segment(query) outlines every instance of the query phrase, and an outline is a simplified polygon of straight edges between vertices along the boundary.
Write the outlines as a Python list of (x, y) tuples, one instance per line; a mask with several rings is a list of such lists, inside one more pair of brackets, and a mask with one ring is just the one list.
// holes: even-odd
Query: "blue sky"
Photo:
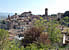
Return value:
[[(14, 13), (17, 12), (17, 13), (21, 13), (26, 11), (32, 11), (33, 14), (43, 14), (46, 13), (44, 11), (45, 8), (48, 8), (49, 9), (49, 14), (58, 13), (58, 12), (63, 12), (69, 9), (69, 8), (67, 7), (65, 5), (67, 5), (68, 3), (65, 3), (65, 5), (64, 6), (62, 6), (64, 4), (64, 2), (66, 2), (66, 0), (0, 0), (0, 12), (8, 12), (8, 13)], [(68, 0), (67, 1), (68, 2)], [(63, 2), (62, 1), (63, 1)], [(61, 2), (62, 2), (62, 3)], [(65, 6), (65, 7), (64, 6)]]

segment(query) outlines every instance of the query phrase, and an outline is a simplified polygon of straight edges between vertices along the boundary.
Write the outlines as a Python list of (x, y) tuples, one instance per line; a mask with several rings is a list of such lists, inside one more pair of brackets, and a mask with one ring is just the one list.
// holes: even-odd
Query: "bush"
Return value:
[(39, 37), (42, 32), (40, 28), (34, 27), (30, 28), (32, 29), (26, 31), (24, 34), (24, 39), (23, 39), (21, 44), (25, 46), (30, 43), (33, 43), (33, 41), (38, 41)]

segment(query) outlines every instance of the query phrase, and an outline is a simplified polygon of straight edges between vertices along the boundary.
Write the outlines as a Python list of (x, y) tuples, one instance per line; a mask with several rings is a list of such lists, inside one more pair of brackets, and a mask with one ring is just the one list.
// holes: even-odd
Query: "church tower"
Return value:
[(45, 8), (45, 15), (47, 18), (48, 14), (48, 8)]

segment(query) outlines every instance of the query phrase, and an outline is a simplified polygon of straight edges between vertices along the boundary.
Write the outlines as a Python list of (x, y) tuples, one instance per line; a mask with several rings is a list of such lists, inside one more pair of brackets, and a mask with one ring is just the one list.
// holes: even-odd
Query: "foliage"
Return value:
[(69, 11), (66, 11), (63, 15), (63, 17), (69, 16)]
[[(12, 43), (15, 43), (15, 42), (12, 42), (11, 45), (9, 46), (8, 48), (3, 48), (3, 50), (48, 50), (51, 49), (52, 50), (55, 50), (57, 48), (49, 45), (45, 45), (41, 43), (39, 47), (37, 44), (33, 43), (28, 46), (27, 46), (24, 48), (24, 46), (18, 47), (19, 45), (16, 46), (15, 44), (12, 45)], [(58, 48), (59, 50), (64, 50), (65, 48)], [(11, 46), (11, 47), (10, 46)]]
[[(61, 31), (59, 28), (56, 27), (60, 25), (56, 23), (56, 25), (53, 21), (49, 21), (47, 24), (48, 28), (47, 30), (49, 34), (50, 39), (54, 44), (54, 42), (58, 42), (62, 39), (60, 39), (61, 35), (60, 37)], [(56, 35), (56, 36), (55, 37), (55, 35)]]
[(67, 16), (65, 17), (64, 17), (59, 21), (60, 23), (61, 24), (69, 27), (69, 17)]
[(35, 27), (33, 27), (31, 28), (24, 33), (24, 39), (22, 41), (22, 45), (26, 46), (27, 45), (30, 43), (33, 43), (33, 41), (37, 41), (39, 37), (42, 32), (42, 29)]
[[(50, 39), (52, 43), (56, 42), (55, 43), (60, 41), (61, 39), (60, 40), (61, 35), (60, 37), (61, 33), (61, 30), (58, 28), (57, 27), (59, 26), (59, 22), (54, 20), (49, 19), (49, 21), (45, 20), (47, 19), (40, 18), (40, 20), (38, 20), (35, 22), (35, 26), (43, 28), (44, 31), (48, 32), (49, 39)], [(56, 35), (56, 36), (55, 37), (55, 35)]]
[(24, 47), (19, 45), (19, 43), (15, 44), (17, 43), (15, 41), (17, 40), (12, 40), (14, 41), (9, 41), (8, 45), (9, 43), (8, 47), (2, 48), (5, 50), (24, 50)]
[(45, 45), (49, 45), (51, 41), (50, 42), (49, 36), (47, 32), (42, 32), (40, 35), (40, 39), (38, 40), (39, 42), (44, 44)]
[(67, 16), (62, 19), (66, 22), (69, 22), (69, 17)]
[(6, 47), (7, 47), (8, 41), (8, 31), (4, 30), (5, 29), (0, 29), (0, 49), (2, 49)]

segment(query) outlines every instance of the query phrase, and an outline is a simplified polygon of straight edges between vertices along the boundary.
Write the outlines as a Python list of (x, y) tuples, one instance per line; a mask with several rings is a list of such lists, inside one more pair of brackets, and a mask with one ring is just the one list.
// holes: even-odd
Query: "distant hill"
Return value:
[(8, 15), (12, 16), (14, 14), (12, 13), (1, 13), (0, 11), (0, 20), (6, 19), (8, 16)]

